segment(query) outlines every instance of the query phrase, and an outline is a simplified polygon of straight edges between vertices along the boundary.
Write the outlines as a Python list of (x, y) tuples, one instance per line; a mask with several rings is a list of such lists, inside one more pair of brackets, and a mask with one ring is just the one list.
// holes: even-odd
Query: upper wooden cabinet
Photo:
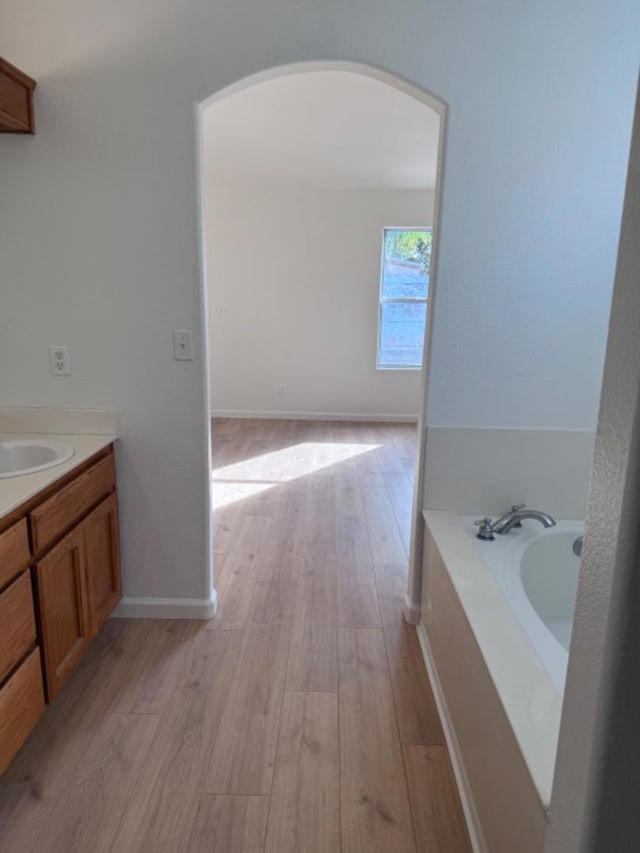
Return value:
[(33, 91), (37, 82), (0, 57), (0, 133), (20, 133), (31, 134), (35, 133), (35, 129), (33, 109)]

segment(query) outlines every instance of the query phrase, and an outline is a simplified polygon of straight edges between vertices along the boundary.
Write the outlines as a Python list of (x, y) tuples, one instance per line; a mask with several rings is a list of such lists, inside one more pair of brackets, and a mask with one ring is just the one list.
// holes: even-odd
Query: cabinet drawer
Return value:
[(0, 683), (36, 642), (36, 629), (30, 572), (26, 571), (20, 576), (0, 595), (0, 624), (2, 628), (0, 632)]
[(36, 648), (0, 690), (0, 774), (4, 771), (29, 735), (44, 712), (44, 698), (39, 648)]
[(35, 509), (30, 514), (34, 551), (40, 551), (45, 548), (64, 532), (69, 529), (89, 510), (115, 488), (115, 466), (113, 453), (110, 453)]
[(28, 565), (30, 557), (26, 519), (22, 519), (0, 535), (0, 589)]

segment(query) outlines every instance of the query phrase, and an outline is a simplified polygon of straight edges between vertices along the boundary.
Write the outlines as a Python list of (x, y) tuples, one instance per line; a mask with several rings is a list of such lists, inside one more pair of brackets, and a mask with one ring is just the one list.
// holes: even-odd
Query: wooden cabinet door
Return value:
[(87, 599), (85, 547), (82, 526), (78, 526), (66, 535), (45, 557), (36, 564), (36, 575), (48, 698), (50, 702), (73, 671), (86, 649), (90, 638), (90, 624)]
[(82, 524), (85, 542), (88, 596), (92, 636), (94, 636), (107, 619), (122, 596), (117, 498), (115, 492), (100, 504), (87, 518)]

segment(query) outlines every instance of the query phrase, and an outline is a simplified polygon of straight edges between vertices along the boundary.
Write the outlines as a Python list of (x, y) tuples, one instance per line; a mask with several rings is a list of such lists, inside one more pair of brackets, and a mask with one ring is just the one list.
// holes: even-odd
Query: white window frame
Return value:
[(422, 371), (424, 364), (424, 352), (419, 365), (389, 365), (380, 363), (383, 305), (387, 303), (425, 303), (425, 334), (428, 320), (429, 297), (415, 297), (389, 298), (383, 296), (386, 236), (387, 232), (410, 231), (422, 231), (429, 232), (433, 235), (433, 226), (384, 226), (382, 230), (378, 310), (378, 326), (376, 360), (376, 369), (383, 371)]

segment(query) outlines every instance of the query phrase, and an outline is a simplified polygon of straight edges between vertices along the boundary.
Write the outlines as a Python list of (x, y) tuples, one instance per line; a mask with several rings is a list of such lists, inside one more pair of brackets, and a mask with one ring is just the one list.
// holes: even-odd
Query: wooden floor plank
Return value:
[(50, 812), (67, 792), (83, 755), (98, 729), (104, 715), (126, 686), (133, 680), (137, 685), (142, 668), (136, 666), (137, 661), (147, 662), (145, 651), (151, 636), (152, 622), (144, 620), (111, 620), (107, 630), (102, 632), (72, 677), (65, 685), (32, 734), (0, 780), (0, 849), (20, 853), (30, 850), (49, 819)]
[(471, 853), (471, 847), (449, 756), (445, 747), (421, 746), (404, 746), (404, 754), (407, 771), (418, 853)]
[(337, 622), (307, 619), (296, 614), (293, 621), (291, 645), (289, 655), (286, 682), (286, 690), (299, 691), (338, 692), (337, 646), (338, 632)]
[(204, 792), (255, 795), (270, 794), (290, 636), (290, 625), (283, 620), (274, 625), (249, 625), (245, 630), (240, 658), (215, 743), (210, 757), (204, 785)]
[(296, 613), (302, 618), (313, 621), (321, 621), (329, 623), (337, 622), (337, 572), (334, 545), (298, 545), (296, 556), (299, 560), (296, 607)]
[(269, 797), (256, 796), (201, 795), (197, 803), (197, 812), (192, 831), (188, 840), (187, 853), (263, 853), (269, 806)]
[(159, 720), (158, 716), (107, 714), (103, 719), (92, 741), (78, 766), (68, 790), (51, 811), (50, 818), (38, 841), (36, 849), (42, 853), (85, 853), (90, 850), (94, 853), (108, 853), (111, 849), (123, 812), (134, 792), (147, 757)]
[(381, 622), (376, 587), (374, 583), (364, 583), (357, 577), (340, 577), (338, 583), (338, 618), (340, 627), (365, 628), (381, 628)]
[[(272, 522), (264, 538), (261, 543), (260, 556), (272, 556), (284, 558), (293, 551), (294, 547), (296, 530), (297, 516), (295, 511), (288, 512), (276, 512), (272, 517)], [(284, 580), (284, 577), (274, 578)]]
[(253, 599), (255, 574), (254, 569), (255, 555), (234, 551), (226, 556), (224, 568), (224, 574), (218, 586), (218, 605), (215, 618), (209, 622), (208, 629), (219, 630), (240, 630), (245, 627), (249, 619)]
[(182, 688), (174, 694), (170, 709), (164, 714), (153, 742), (149, 759), (140, 778), (140, 782), (127, 805), (113, 849), (121, 853), (181, 853), (186, 849), (206, 768), (206, 760), (211, 751), (238, 664), (242, 635), (236, 631), (207, 631), (201, 624), (184, 657), (185, 677)]
[(21, 853), (32, 850), (49, 819), (51, 811), (70, 786), (77, 766), (96, 731), (112, 698), (130, 673), (133, 657), (147, 637), (151, 623), (135, 620), (111, 620), (101, 633), (72, 677), (65, 685), (22, 749), (0, 779), (0, 850)]
[(402, 744), (443, 745), (445, 741), (439, 716), (422, 656), (416, 628), (405, 621), (403, 611), (403, 599), (398, 596), (388, 594), (379, 596), (380, 605), (383, 621), (384, 633), (400, 737)]
[(181, 680), (183, 654), (187, 638), (194, 629), (193, 623), (179, 620), (154, 620), (149, 637), (149, 642), (144, 648), (145, 663), (141, 673), (134, 679), (128, 680), (109, 710), (116, 713), (160, 714), (167, 708), (176, 685)]
[(334, 853), (340, 849), (338, 711), (338, 698), (336, 694), (324, 693), (287, 693), (283, 705), (267, 834), (266, 853)]
[(376, 587), (379, 594), (389, 594), (403, 598), (407, 589), (408, 569), (408, 564), (405, 560), (404, 562), (393, 564), (374, 564), (373, 569)]
[(399, 529), (401, 533), (410, 532), (413, 500), (413, 491), (411, 483), (404, 470), (401, 472), (384, 473), (384, 481), (394, 512)]
[(339, 633), (340, 699), (340, 745), (342, 853), (402, 853), (415, 851), (415, 845), (407, 789), (382, 630), (341, 628)]
[(361, 486), (373, 563), (386, 564), (401, 563), (407, 559), (407, 555), (396, 519), (393, 507), (382, 475), (369, 474), (361, 477)]
[(337, 516), (349, 516), (364, 517), (364, 510), (359, 480), (356, 472), (348, 472), (344, 473), (341, 471), (333, 477), (334, 487), (334, 495), (335, 511)]
[(354, 516), (337, 516), (336, 521), (336, 550), (337, 570), (339, 577), (355, 577), (365, 583), (375, 583), (368, 529), (364, 517)]
[(254, 584), (250, 620), (254, 624), (270, 624), (285, 619), (289, 619), (295, 614), (297, 587), (296, 583), (278, 581), (272, 582), (265, 582), (259, 581)]

